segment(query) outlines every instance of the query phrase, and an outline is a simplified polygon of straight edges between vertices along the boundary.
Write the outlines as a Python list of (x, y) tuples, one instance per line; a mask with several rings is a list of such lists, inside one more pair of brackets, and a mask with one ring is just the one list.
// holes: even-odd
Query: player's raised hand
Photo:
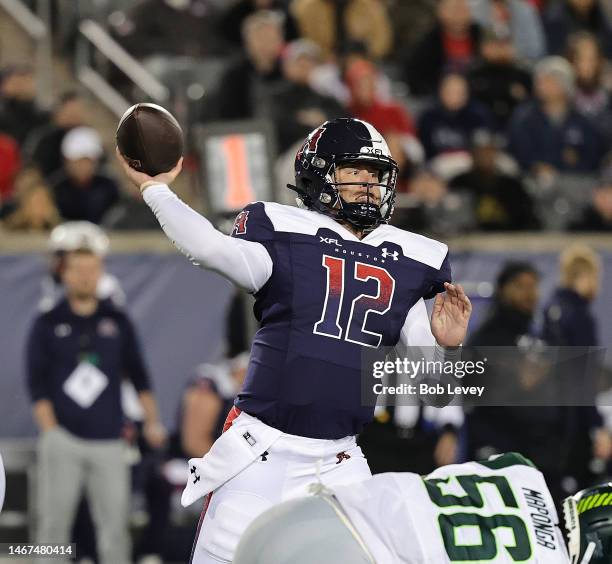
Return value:
[(143, 172), (138, 171), (132, 168), (121, 154), (118, 148), (116, 148), (116, 155), (126, 175), (135, 186), (142, 190), (142, 185), (148, 182), (152, 184), (157, 183), (170, 185), (176, 178), (182, 169), (183, 158), (181, 157), (175, 167), (169, 171), (157, 175), (152, 177)]
[(465, 338), (468, 324), (472, 309), (472, 305), (460, 284), (455, 285), (447, 282), (444, 284), (446, 292), (437, 294), (434, 303), (431, 319), (431, 326), (432, 332), (436, 340), (439, 345), (448, 347), (461, 345)]

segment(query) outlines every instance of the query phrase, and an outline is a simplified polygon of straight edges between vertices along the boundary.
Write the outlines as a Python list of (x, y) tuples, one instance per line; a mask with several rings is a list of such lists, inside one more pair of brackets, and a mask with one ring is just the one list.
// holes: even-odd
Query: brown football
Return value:
[(176, 119), (166, 110), (161, 106), (150, 103), (139, 103), (129, 108), (122, 117), (119, 123), (116, 134), (117, 147), (132, 168), (152, 176), (171, 170), (177, 163), (183, 153), (183, 134), (180, 126)]

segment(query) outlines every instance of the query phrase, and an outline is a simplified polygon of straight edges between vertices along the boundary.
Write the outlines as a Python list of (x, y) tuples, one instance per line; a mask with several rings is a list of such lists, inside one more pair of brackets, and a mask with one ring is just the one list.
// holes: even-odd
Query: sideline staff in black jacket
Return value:
[(129, 377), (137, 389), (145, 414), (144, 436), (152, 446), (161, 446), (166, 434), (158, 421), (157, 406), (149, 387), (148, 377), (132, 325), (125, 313), (115, 308), (110, 301), (99, 301), (96, 296), (98, 281), (102, 272), (102, 259), (89, 250), (76, 250), (67, 255), (63, 278), (67, 297), (54, 308), (36, 319), (30, 334), (27, 351), (28, 381), (35, 419), (41, 431), (38, 449), (38, 511), (40, 543), (69, 543), (70, 530), (83, 488), (90, 503), (97, 532), (99, 557), (102, 564), (125, 564), (130, 561), (128, 532), (129, 488), (129, 471), (120, 434), (123, 420), (120, 397), (121, 379)]

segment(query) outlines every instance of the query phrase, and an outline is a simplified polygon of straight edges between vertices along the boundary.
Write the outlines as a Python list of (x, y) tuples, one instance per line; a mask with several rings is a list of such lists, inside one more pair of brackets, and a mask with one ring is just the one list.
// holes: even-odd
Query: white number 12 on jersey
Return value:
[(377, 295), (361, 294), (352, 300), (347, 326), (345, 332), (339, 323), (341, 310), (343, 306), (345, 283), (345, 259), (331, 256), (323, 255), (322, 264), (326, 270), (327, 278), (327, 284), (325, 301), (321, 318), (314, 326), (313, 333), (341, 340), (344, 332), (344, 340), (366, 346), (376, 348), (381, 344), (382, 334), (374, 331), (369, 331), (365, 328), (369, 314), (383, 315), (390, 310), (395, 288), (395, 280), (386, 269), (360, 262), (355, 262), (353, 275), (354, 279), (365, 282), (371, 279), (377, 280)]

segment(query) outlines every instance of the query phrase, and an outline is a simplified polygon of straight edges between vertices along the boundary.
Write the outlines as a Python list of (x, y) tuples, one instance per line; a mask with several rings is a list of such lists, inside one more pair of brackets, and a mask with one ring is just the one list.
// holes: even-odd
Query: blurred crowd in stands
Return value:
[[(395, 224), (447, 236), (475, 230), (608, 230), (612, 228), (612, 9), (602, 0), (236, 0), (143, 0), (122, 3), (103, 20), (110, 34), (189, 106), (187, 127), (196, 122), (265, 119), (273, 125), (280, 162), (291, 163), (299, 142), (316, 126), (328, 118), (351, 115), (371, 122), (387, 139), (401, 172)], [(32, 67), (20, 64), (2, 68), (0, 87), (0, 194), (2, 223), (14, 229), (47, 229), (61, 219), (84, 219), (114, 227), (112, 210), (129, 198), (105, 172), (106, 153), (96, 132), (88, 128), (88, 113), (79, 93), (64, 93), (50, 112), (36, 106)], [(121, 90), (122, 77), (110, 75), (109, 80)], [(75, 39), (70, 35), (62, 41), (66, 53)], [(291, 175), (291, 166), (278, 169)], [(279, 186), (291, 178), (279, 178)]]

